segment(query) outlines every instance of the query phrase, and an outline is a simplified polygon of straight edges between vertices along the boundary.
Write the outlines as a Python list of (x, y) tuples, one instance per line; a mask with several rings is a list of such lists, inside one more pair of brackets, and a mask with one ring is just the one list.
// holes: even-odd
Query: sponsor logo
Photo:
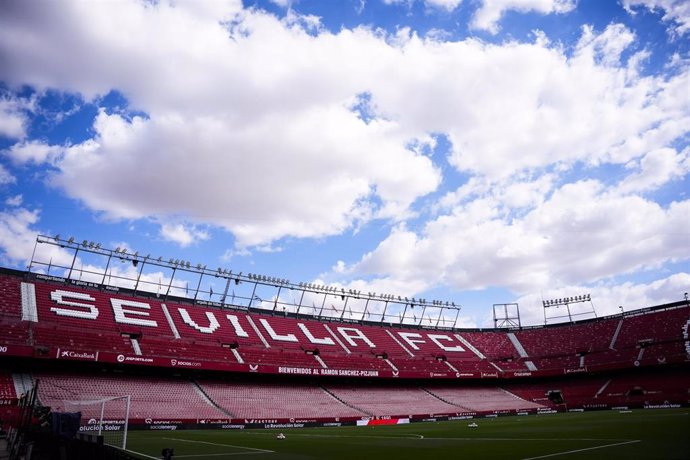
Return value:
[(342, 423), (338, 422), (327, 422), (322, 424), (323, 427), (338, 427), (342, 426)]
[(219, 427), (222, 429), (244, 429), (245, 427), (245, 425), (239, 424), (224, 424)]
[(275, 423), (270, 423), (268, 424), (264, 424), (264, 428), (266, 429), (283, 428), (303, 428), (305, 424), (295, 423), (283, 423), (279, 424)]
[(278, 420), (274, 419), (245, 419), (245, 424), (276, 424)]
[[(152, 363), (154, 362), (153, 358), (149, 358), (138, 356), (130, 356), (118, 355), (117, 357), (117, 361), (121, 363), (124, 362), (135, 362), (148, 363)], [(174, 367), (176, 365), (172, 363), (172, 361), (176, 361), (171, 359), (171, 363)]]
[(445, 373), (438, 373), (430, 372), (430, 377), (445, 377), (449, 374)]
[(250, 372), (257, 372), (258, 368), (258, 365), (256, 364), (249, 364), (249, 368)]
[(197, 362), (187, 361), (183, 361), (175, 359), (171, 359), (170, 362), (172, 367), (201, 367), (203, 363)]
[(98, 423), (98, 421), (94, 418), (90, 418), (87, 423), (89, 425), (93, 425)]
[(62, 350), (59, 354), (59, 358), (77, 359), (84, 360), (97, 360), (97, 354), (94, 352), (78, 352), (67, 350)]
[(646, 405), (645, 404), (644, 409), (657, 409), (676, 408), (680, 408), (681, 406), (680, 404), (676, 404), (664, 403), (665, 404), (651, 405)]
[(553, 414), (557, 413), (557, 411), (552, 409), (546, 409), (538, 408), (537, 411), (538, 414)]
[(173, 431), (177, 429), (177, 426), (175, 425), (153, 425), (148, 428), (151, 430), (164, 430)]
[(583, 368), (575, 368), (565, 369), (565, 374), (582, 373), (587, 371), (586, 367), (581, 367)]
[(513, 372), (515, 373), (513, 375), (517, 377), (524, 377), (531, 376), (532, 374), (531, 372), (525, 371), (521, 371), (517, 372)]
[(6, 353), (8, 349), (8, 347), (6, 346), (0, 346), (0, 353)]
[(92, 425), (80, 426), (79, 430), (80, 432), (93, 431), (98, 431), (99, 429), (103, 431), (122, 431), (123, 425), (107, 424), (100, 425), (96, 424), (97, 425)]
[(146, 424), (152, 424), (152, 419), (150, 418), (146, 418), (145, 421)]

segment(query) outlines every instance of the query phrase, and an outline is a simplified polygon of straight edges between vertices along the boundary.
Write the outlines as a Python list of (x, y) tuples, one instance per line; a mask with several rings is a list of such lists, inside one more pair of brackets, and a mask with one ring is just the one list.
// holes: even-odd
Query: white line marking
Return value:
[[(414, 439), (454, 441), (504, 441), (508, 442), (517, 441), (526, 441), (530, 442), (537, 441), (596, 441), (639, 442), (623, 439), (582, 438), (502, 438), (480, 437), (429, 437), (417, 434), (413, 434), (396, 436), (368, 435), (338, 435), (316, 434), (305, 434), (291, 433), (290, 436), (295, 437), (332, 438), (361, 438), (384, 439)], [(272, 436), (272, 434), (254, 433), (245, 432), (243, 435), (265, 435)]]
[(155, 457), (151, 456), (135, 451), (127, 449), (124, 451), (133, 453), (137, 455), (138, 455), (155, 460), (160, 460), (160, 457)]
[[(230, 447), (249, 450), (266, 453), (275, 453), (274, 451), (270, 450), (242, 446), (223, 444), (204, 441), (191, 440), (178, 438), (171, 438), (165, 437), (162, 439), (193, 443), (204, 444), (217, 446)], [(176, 457), (180, 457), (177, 454)]]
[(232, 453), (207, 454), (182, 455), (175, 455), (174, 458), (187, 458), (200, 457), (207, 458), (205, 457), (224, 456), (240, 455), (263, 454), (269, 452), (234, 452)]
[(631, 441), (621, 442), (619, 443), (609, 444), (587, 448), (573, 450), (556, 453), (539, 456), (526, 458), (522, 460), (533, 460), (552, 457), (587, 451), (605, 448), (635, 443), (642, 442), (639, 440), (633, 440)]

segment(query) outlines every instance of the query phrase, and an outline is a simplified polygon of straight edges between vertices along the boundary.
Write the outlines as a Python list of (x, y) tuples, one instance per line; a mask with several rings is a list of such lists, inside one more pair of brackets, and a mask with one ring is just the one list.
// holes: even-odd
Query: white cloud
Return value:
[(665, 148), (652, 151), (648, 153), (638, 162), (634, 162), (630, 167), (640, 170), (628, 176), (620, 185), (618, 189), (623, 193), (632, 192), (640, 192), (649, 190), (653, 190), (671, 180), (683, 177), (690, 172), (690, 148), (686, 148), (684, 152), (678, 153), (673, 149), (669, 148)]
[(37, 164), (54, 161), (60, 153), (62, 149), (60, 147), (48, 145), (41, 141), (32, 140), (30, 141), (23, 141), (12, 145), (9, 149), (4, 152), (13, 162), (20, 164), (32, 163)]
[[(464, 0), (418, 0), (424, 3), (428, 7), (446, 10), (446, 11), (451, 12), (455, 10), (462, 2)], [(411, 7), (415, 0), (383, 0), (383, 3), (387, 5), (396, 5), (394, 4), (405, 5)]]
[(21, 205), (23, 201), (23, 196), (20, 194), (11, 197), (9, 197), (5, 200), (5, 204), (9, 206), (21, 206)]
[(26, 137), (26, 130), (28, 122), (27, 117), (25, 112), (33, 107), (33, 99), (28, 99), (16, 97), (9, 95), (5, 95), (0, 98), (0, 137), (6, 137), (12, 139), (22, 139)]
[[(682, 228), (690, 213), (690, 201), (673, 202), (666, 208), (637, 196), (621, 195), (607, 189), (598, 181), (588, 180), (561, 186), (549, 198), (528, 212), (516, 215), (505, 208), (496, 197), (505, 192), (495, 190), (457, 205), (450, 212), (430, 221), (419, 234), (401, 226), (397, 228), (372, 251), (351, 267), (339, 266), (337, 271), (357, 277), (371, 277), (404, 281), (417, 280), (421, 292), (434, 286), (444, 285), (457, 290), (473, 290), (502, 285), (516, 293), (535, 292), (546, 286), (560, 287), (575, 284), (590, 284), (623, 273), (630, 273), (688, 259), (690, 243), (685, 232), (675, 230)], [(504, 190), (509, 190), (515, 186), (508, 184)]]
[(187, 247), (200, 241), (206, 240), (209, 238), (209, 234), (205, 231), (197, 229), (193, 226), (186, 226), (180, 223), (175, 224), (173, 223), (166, 223), (161, 225), (160, 234), (164, 239), (178, 244), (182, 247)]
[(284, 8), (288, 8), (291, 6), (292, 2), (292, 0), (270, 0), (271, 2), (280, 7)]
[(452, 11), (456, 9), (462, 2), (462, 0), (425, 0), (426, 5), (447, 10), (448, 11)]
[(680, 37), (690, 30), (690, 4), (685, 0), (623, 0), (623, 5), (629, 12), (634, 13), (635, 9), (644, 7), (651, 11), (659, 9), (664, 13), (662, 20), (669, 23), (669, 31), (672, 35)]
[(0, 186), (14, 183), (16, 182), (16, 178), (1, 164), (0, 165)]
[(577, 0), (481, 0), (481, 7), (476, 11), (471, 23), (471, 26), (476, 29), (486, 30), (495, 35), (499, 30), (498, 22), (506, 11), (516, 11), (524, 13), (533, 11), (542, 14), (560, 14), (567, 13), (576, 8)]
[[(0, 211), (0, 260), (4, 266), (13, 266), (26, 270), (33, 254), (37, 260), (43, 260), (46, 265), (50, 263), (68, 266), (72, 259), (72, 254), (57, 246), (42, 244), (36, 245), (36, 238), (38, 234), (47, 233), (37, 230), (37, 225), (40, 219), (40, 210), (32, 210), (22, 207), (14, 207), (8, 210)], [(33, 267), (40, 271), (42, 267)]]
[[(592, 308), (598, 317), (622, 313), (620, 307), (623, 307), (623, 313), (651, 306), (680, 301), (690, 285), (690, 273), (681, 272), (646, 283), (604, 283), (587, 287), (579, 285), (572, 285), (519, 297), (516, 301), (519, 305), (522, 323), (532, 325), (544, 323), (543, 299), (553, 299), (562, 298), (590, 293), (592, 301), (579, 305), (574, 303), (572, 313), (579, 313), (574, 319), (584, 319), (593, 317)], [(548, 312), (546, 317), (550, 318), (559, 314), (564, 315), (565, 311), (560, 312)], [(482, 326), (493, 325), (487, 323)], [(549, 321), (550, 324), (558, 321)]]
[[(449, 164), (472, 177), (467, 187), (445, 197), (440, 210), (459, 208), (474, 215), (480, 227), (502, 229), (515, 211), (523, 219), (553, 191), (557, 178), (540, 175), (545, 170), (563, 171), (575, 164), (640, 164), (644, 156), (669, 146), (686, 133), (690, 120), (690, 103), (685, 95), (690, 72), (682, 68), (670, 76), (641, 76), (637, 69), (646, 52), (637, 53), (626, 62), (621, 60), (635, 35), (616, 23), (599, 32), (587, 27), (572, 56), (542, 36), (533, 43), (486, 44), (472, 39), (454, 42), (436, 36), (421, 38), (403, 28), (394, 36), (364, 28), (328, 33), (310, 18), (280, 20), (256, 9), (240, 10), (235, 2), (221, 10), (195, 11), (192, 2), (175, 8), (169, 4), (67, 2), (59, 6), (12, 2), (0, 22), (0, 49), (9, 64), (0, 69), (0, 78), (15, 83), (79, 92), (89, 99), (115, 88), (147, 116), (133, 118), (101, 112), (95, 120), (92, 139), (49, 152), (45, 145), (20, 144), (9, 154), (18, 161), (50, 161), (57, 170), (51, 182), (89, 207), (115, 218), (152, 218), (165, 223), (177, 217), (192, 225), (216, 225), (234, 233), (240, 246), (266, 246), (283, 237), (315, 238), (341, 234), (375, 218), (407, 219), (414, 201), (437, 189), (441, 181), (440, 166), (407, 146), (428, 142), (430, 133), (444, 133), (452, 144)], [(565, 13), (573, 2), (509, 3), (510, 8)], [(361, 94), (369, 94), (374, 119), (364, 121), (349, 107)], [(520, 241), (537, 244), (516, 226), (509, 231)], [(429, 224), (430, 229), (453, 219), (453, 212)], [(502, 195), (486, 194), (487, 187), (502, 191)], [(507, 200), (504, 209), (495, 207), (498, 199)]]
[(33, 211), (23, 208), (13, 209), (14, 210), (0, 212), (0, 250), (5, 262), (9, 261), (13, 264), (19, 262), (27, 261), (30, 257), (33, 250), (37, 232), (30, 228), (39, 221), (39, 212), (35, 210)]

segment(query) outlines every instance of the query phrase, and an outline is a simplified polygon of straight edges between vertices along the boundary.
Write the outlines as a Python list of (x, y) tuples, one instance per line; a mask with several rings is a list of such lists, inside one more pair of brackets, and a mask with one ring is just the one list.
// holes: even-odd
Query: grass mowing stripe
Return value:
[(581, 452), (594, 450), (623, 445), (641, 442), (640, 440), (632, 440), (630, 441), (610, 444), (598, 446), (567, 451), (550, 454), (539, 456), (526, 458), (522, 460), (533, 460), (558, 456)]

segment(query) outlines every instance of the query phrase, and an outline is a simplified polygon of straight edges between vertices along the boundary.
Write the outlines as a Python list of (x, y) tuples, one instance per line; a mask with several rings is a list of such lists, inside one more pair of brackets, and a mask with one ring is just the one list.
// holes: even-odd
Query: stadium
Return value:
[[(8, 431), (10, 458), (49, 458), (59, 444), (75, 458), (160, 458), (168, 448), (169, 458), (230, 458), (263, 455), (273, 458), (341, 458), (364, 457), (474, 454), (484, 458), (535, 458), (609, 455), (637, 457), (687, 458), (688, 406), (690, 402), (690, 304), (687, 299), (609, 316), (578, 319), (576, 305), (590, 302), (589, 295), (544, 302), (545, 324), (553, 313), (567, 310), (567, 322), (522, 328), (517, 304), (495, 306), (495, 329), (464, 329), (453, 327), (458, 308), (453, 303), (352, 291), (206, 267), (103, 248), (92, 242), (39, 236), (35, 247), (58, 246), (76, 257), (101, 259), (103, 270), (58, 266), (36, 254), (27, 271), (1, 270), (0, 385), (2, 428)], [(125, 279), (107, 269), (117, 263), (137, 268), (137, 278)], [(222, 293), (204, 289), (208, 279), (220, 279), (226, 287)], [(146, 273), (167, 270), (166, 285)]]

